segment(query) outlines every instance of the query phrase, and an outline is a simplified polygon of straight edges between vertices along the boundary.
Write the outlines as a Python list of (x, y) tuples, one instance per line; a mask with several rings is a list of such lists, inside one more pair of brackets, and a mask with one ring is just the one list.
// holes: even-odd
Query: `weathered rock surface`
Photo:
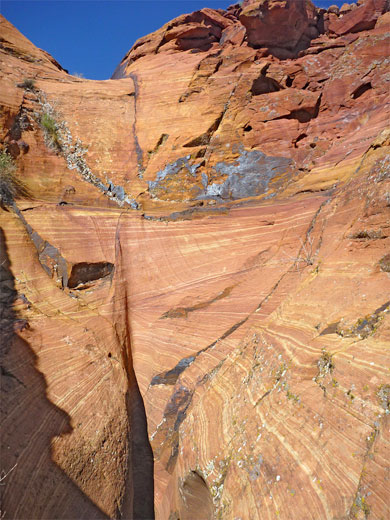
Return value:
[(318, 36), (316, 11), (310, 0), (262, 0), (254, 2), (247, 2), (240, 15), (240, 21), (245, 26), (249, 45), (256, 48), (265, 47), (270, 47), (274, 53), (281, 49), (295, 50), (300, 42), (302, 48), (306, 47), (310, 40), (314, 37)]
[(2, 518), (26, 519), (132, 518), (165, 520), (282, 518), (286, 519), (385, 518), (389, 515), (387, 492), (389, 476), (390, 309), (389, 250), (390, 239), (389, 18), (387, 2), (370, 0), (326, 12), (305, 1), (246, 1), (225, 11), (206, 9), (180, 17), (135, 43), (108, 81), (90, 81), (70, 76), (49, 55), (38, 49), (5, 20), (1, 19), (0, 143), (17, 168), (11, 179), (15, 201), (3, 200), (0, 212), (0, 296), (2, 412)]
[(328, 30), (333, 33), (339, 36), (350, 32), (354, 33), (374, 28), (377, 20), (379, 17), (389, 10), (389, 4), (388, 0), (368, 0), (355, 9), (349, 11), (345, 8), (340, 11), (341, 14), (346, 13), (341, 18), (332, 18), (329, 23)]

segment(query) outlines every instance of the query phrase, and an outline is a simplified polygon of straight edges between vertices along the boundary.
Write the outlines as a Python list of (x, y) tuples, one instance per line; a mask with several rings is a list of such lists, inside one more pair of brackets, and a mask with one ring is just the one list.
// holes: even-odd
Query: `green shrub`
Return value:
[(35, 80), (31, 78), (25, 78), (22, 83), (18, 85), (18, 86), (27, 90), (34, 90), (35, 88)]
[(0, 152), (0, 204), (2, 207), (11, 206), (14, 204), (14, 199), (19, 196), (27, 194), (25, 189), (15, 175), (16, 165), (12, 157), (4, 150)]
[(41, 118), (41, 125), (45, 133), (45, 135), (48, 141), (50, 146), (57, 150), (61, 150), (61, 143), (59, 133), (58, 126), (54, 118), (47, 113), (44, 113)]

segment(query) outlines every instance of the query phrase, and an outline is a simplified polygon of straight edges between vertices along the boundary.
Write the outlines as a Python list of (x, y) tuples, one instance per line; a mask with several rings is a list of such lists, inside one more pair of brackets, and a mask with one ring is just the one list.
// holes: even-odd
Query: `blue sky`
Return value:
[[(36, 45), (50, 53), (59, 63), (71, 73), (81, 73), (88, 79), (108, 79), (122, 58), (138, 38), (156, 30), (172, 19), (182, 14), (191, 12), (205, 7), (225, 9), (235, 1), (229, 0), (0, 0), (0, 12)], [(335, 4), (342, 5), (343, 0), (314, 0), (317, 6), (325, 7)]]

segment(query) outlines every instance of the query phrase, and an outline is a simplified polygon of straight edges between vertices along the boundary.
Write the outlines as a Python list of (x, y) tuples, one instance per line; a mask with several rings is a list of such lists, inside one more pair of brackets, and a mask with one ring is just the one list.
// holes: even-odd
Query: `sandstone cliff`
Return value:
[(388, 0), (364, 0), (340, 8), (318, 9), (308, 0), (246, 0), (225, 10), (206, 9), (182, 16), (135, 43), (108, 81), (91, 81), (71, 76), (49, 55), (32, 44), (1, 17), (0, 168), (0, 304), (2, 393), (1, 518), (30, 519), (154, 518), (167, 520), (338, 519), (388, 518), (390, 347), (390, 168), (389, 83), (390, 8)]

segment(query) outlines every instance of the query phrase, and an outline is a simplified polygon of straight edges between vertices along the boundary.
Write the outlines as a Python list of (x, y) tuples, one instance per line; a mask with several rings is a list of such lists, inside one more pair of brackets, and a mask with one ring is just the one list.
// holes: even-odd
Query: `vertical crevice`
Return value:
[(126, 404), (131, 428), (130, 433), (132, 466), (131, 467), (133, 491), (133, 500), (132, 511), (134, 520), (151, 520), (155, 518), (154, 513), (154, 462), (152, 449), (148, 437), (147, 422), (144, 404), (135, 376), (134, 371), (132, 371), (132, 377), (133, 381), (128, 390), (126, 397)]
[(134, 73), (130, 73), (129, 76), (132, 80), (134, 85), (135, 92), (134, 97), (134, 119), (132, 128), (133, 132), (134, 142), (136, 150), (137, 158), (138, 176), (142, 179), (145, 168), (143, 162), (143, 152), (141, 147), (139, 143), (137, 132), (137, 104), (139, 96), (139, 84), (137, 75)]
[[(149, 441), (146, 414), (143, 399), (137, 381), (133, 365), (130, 321), (129, 316), (129, 308), (126, 281), (117, 280), (117, 301), (121, 303), (117, 311), (117, 319), (115, 325), (116, 335), (121, 347), (123, 366), (127, 374), (128, 387), (125, 398), (128, 418), (128, 469), (125, 486), (125, 492), (120, 513), (120, 518), (128, 520), (154, 520), (154, 463), (153, 452)], [(116, 260), (118, 267), (123, 265), (118, 223), (116, 238)], [(116, 276), (121, 276), (121, 269), (117, 269)]]

